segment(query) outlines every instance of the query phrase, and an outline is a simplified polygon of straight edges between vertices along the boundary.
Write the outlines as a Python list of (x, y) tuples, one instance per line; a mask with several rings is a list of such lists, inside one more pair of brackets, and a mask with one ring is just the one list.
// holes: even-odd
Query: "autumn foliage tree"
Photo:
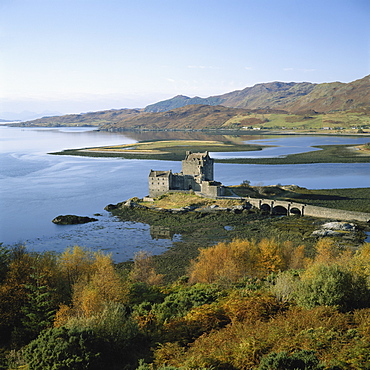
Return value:
[(356, 252), (350, 262), (350, 269), (356, 274), (363, 277), (366, 281), (369, 288), (370, 290), (370, 243), (364, 243)]
[(250, 275), (254, 273), (254, 268), (257, 257), (257, 248), (255, 243), (245, 240), (237, 239), (229, 243), (223, 242), (208, 248), (200, 249), (200, 253), (198, 257), (195, 261), (192, 261), (189, 272), (191, 284), (197, 282), (202, 283), (225, 282), (229, 283), (234, 282), (246, 275)]
[(0, 324), (1, 336), (0, 369), (30, 369), (83, 368), (136, 369), (139, 358), (152, 359), (152, 364), (141, 364), (136, 370), (193, 369), (321, 369), (322, 365), (329, 369), (367, 369), (370, 362), (370, 244), (366, 243), (358, 249), (343, 248), (335, 239), (322, 238), (312, 243), (307, 254), (305, 246), (283, 241), (277, 238), (267, 238), (259, 240), (247, 240), (237, 239), (201, 249), (198, 258), (191, 263), (188, 276), (164, 285), (161, 274), (156, 274), (154, 260), (148, 253), (140, 252), (129, 267), (115, 266), (110, 256), (77, 247), (70, 248), (60, 255), (49, 253), (29, 253), (23, 248), (0, 250)]
[(72, 283), (71, 289), (72, 293), (71, 305), (61, 305), (56, 315), (55, 326), (60, 326), (65, 325), (70, 318), (81, 317), (88, 318), (102, 313), (108, 303), (124, 303), (127, 292), (127, 287), (124, 282), (115, 269), (111, 257), (100, 253), (90, 253), (76, 246), (73, 250), (63, 254), (61, 260), (62, 270), (70, 283)]
[(222, 283), (233, 283), (246, 276), (251, 277), (264, 277), (270, 274), (285, 270), (292, 267), (297, 268), (303, 267), (305, 263), (304, 248), (303, 246), (294, 247), (291, 242), (278, 242), (275, 238), (269, 239), (265, 238), (258, 242), (240, 239), (236, 239), (229, 243), (223, 242), (208, 248), (200, 249), (200, 253), (197, 259), (192, 262), (189, 271), (190, 279), (190, 283), (211, 283), (215, 282)]

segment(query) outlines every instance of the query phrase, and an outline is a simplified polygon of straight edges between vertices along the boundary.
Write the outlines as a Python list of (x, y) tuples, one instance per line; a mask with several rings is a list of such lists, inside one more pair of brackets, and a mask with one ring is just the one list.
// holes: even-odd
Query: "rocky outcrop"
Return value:
[(54, 223), (59, 225), (63, 225), (82, 224), (97, 221), (98, 221), (98, 219), (85, 216), (67, 215), (61, 215), (56, 217), (51, 221)]
[(356, 230), (356, 225), (352, 223), (342, 222), (328, 222), (324, 224), (322, 224), (320, 229), (316, 230), (312, 233), (312, 236), (320, 237), (321, 236), (344, 236), (349, 233), (357, 231)]
[(119, 208), (138, 209), (147, 210), (157, 212), (165, 212), (175, 214), (183, 214), (189, 212), (210, 213), (221, 212), (225, 212), (240, 213), (248, 210), (252, 207), (247, 204), (238, 205), (230, 207), (221, 207), (217, 205), (213, 205), (205, 207), (187, 206), (182, 207), (178, 208), (169, 208), (169, 209), (157, 207), (149, 207), (142, 205), (138, 203), (136, 198), (132, 198), (130, 199), (119, 203), (115, 205), (111, 204), (107, 205), (104, 209), (110, 212)]

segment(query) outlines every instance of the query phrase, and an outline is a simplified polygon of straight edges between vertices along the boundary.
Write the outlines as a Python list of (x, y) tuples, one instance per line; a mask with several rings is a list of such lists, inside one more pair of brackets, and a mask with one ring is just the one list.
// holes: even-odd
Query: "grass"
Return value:
[[(231, 188), (235, 194), (241, 197), (265, 198), (290, 201), (318, 206), (351, 211), (370, 213), (370, 188), (325, 189), (308, 189), (295, 186), (288, 186), (284, 187), (278, 186), (232, 186)], [(152, 207), (163, 208), (167, 209), (184, 207), (189, 206), (194, 206), (198, 208), (208, 207), (212, 205), (217, 205), (220, 207), (230, 207), (240, 205), (243, 201), (236, 199), (218, 199), (206, 198), (193, 193), (166, 193), (154, 199), (154, 202), (146, 202), (140, 201), (140, 204)]]

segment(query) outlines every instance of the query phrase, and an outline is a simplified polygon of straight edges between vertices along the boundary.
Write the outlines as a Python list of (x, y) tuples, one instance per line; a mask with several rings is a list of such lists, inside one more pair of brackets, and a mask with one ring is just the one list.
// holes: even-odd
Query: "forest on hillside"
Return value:
[(305, 244), (297, 246), (288, 241), (281, 242), (273, 238), (264, 238), (260, 240), (236, 239), (200, 249), (198, 257), (192, 260), (185, 275), (170, 281), (156, 271), (152, 256), (144, 251), (138, 252), (131, 264), (115, 265), (109, 255), (90, 251), (77, 246), (66, 249), (63, 254), (30, 252), (22, 246), (0, 248), (0, 369), (103, 369), (171, 370), (180, 369), (337, 369), (370, 369), (370, 242), (357, 248), (339, 246), (334, 239), (320, 238), (308, 254)]

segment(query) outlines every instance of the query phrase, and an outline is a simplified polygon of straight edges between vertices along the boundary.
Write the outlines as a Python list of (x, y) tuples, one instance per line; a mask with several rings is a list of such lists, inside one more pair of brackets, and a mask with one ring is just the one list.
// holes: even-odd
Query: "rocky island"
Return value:
[(66, 225), (79, 224), (83, 224), (91, 222), (98, 221), (96, 218), (87, 217), (87, 216), (67, 215), (61, 215), (56, 217), (51, 221), (54, 223), (58, 225)]

